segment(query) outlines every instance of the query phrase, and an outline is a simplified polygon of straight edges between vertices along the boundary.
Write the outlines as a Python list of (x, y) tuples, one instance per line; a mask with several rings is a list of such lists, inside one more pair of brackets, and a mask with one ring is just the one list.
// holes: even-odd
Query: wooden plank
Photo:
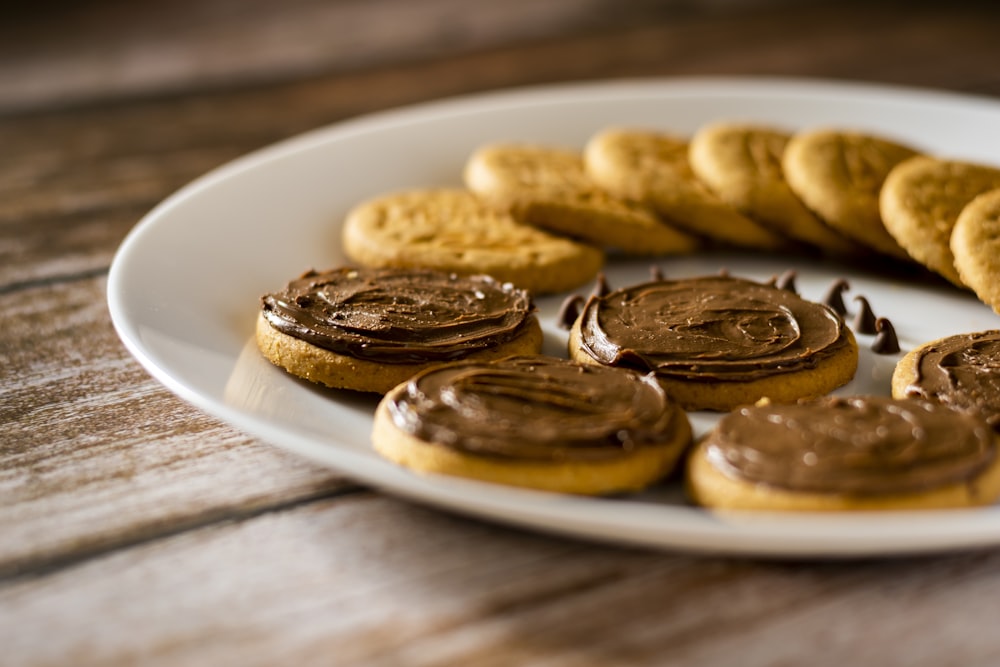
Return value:
[[(382, 20), (363, 59), (349, 64), (308, 43), (301, 61), (282, 60), (284, 45), (324, 40), (321, 4), (294, 0), (278, 41), (226, 61), (221, 53), (246, 36), (266, 37), (277, 4), (180, 0), (177, 11), (114, 1), (50, 15), (23, 33), (24, 21), (0, 23), (16, 34), (0, 48), (0, 299), (0, 578), (0, 662), (14, 664), (475, 664), (878, 664), (883, 665), (998, 664), (1000, 645), (988, 628), (1000, 588), (1000, 556), (995, 552), (948, 557), (845, 564), (782, 564), (681, 556), (600, 546), (513, 531), (432, 512), (369, 493), (327, 470), (267, 447), (179, 402), (144, 373), (119, 344), (106, 317), (103, 274), (114, 248), (137, 216), (181, 184), (229, 158), (294, 133), (363, 112), (448, 95), (516, 85), (619, 76), (758, 73), (827, 76), (934, 86), (997, 94), (1000, 8), (980, 3), (790, 3), (778, 10), (758, 5), (694, 10), (624, 9), (649, 21), (615, 23), (621, 2), (578, 3), (580, 14), (600, 5), (600, 23), (545, 20), (534, 33), (524, 14), (443, 43), (393, 42), (392, 21)], [(340, 2), (340, 9), (366, 13), (389, 4)], [(163, 25), (131, 30), (146, 10)], [(28, 110), (87, 103), (92, 107), (37, 113)], [(186, 19), (215, 23), (185, 34)], [(553, 12), (570, 11), (570, 0), (557, 0)], [(456, 7), (457, 0), (435, 0), (437, 8)], [(469, 26), (471, 13), (447, 25)]]
[[(450, 57), (510, 44), (652, 22), (682, 11), (710, 10), (717, 2), (620, 3), (613, 0), (506, 0), (502, 3), (457, 0), (380, 0), (373, 2), (312, 2), (308, 0), (255, 0), (249, 3), (226, 0), (177, 0), (167, 3), (98, 2), (34, 15), (22, 9), (20, 18), (0, 25), (0, 109), (20, 109), (118, 97), (310, 75), (319, 72), (345, 72), (419, 59)], [(752, 5), (774, 4), (775, 0), (753, 0)]]
[[(540, 44), (565, 44), (555, 59), (532, 58), (527, 70), (508, 58), (509, 75), (515, 73), (519, 82), (640, 73), (794, 73), (920, 83), (956, 88), (997, 89), (991, 66), (998, 50), (992, 36), (998, 23), (997, 6), (965, 0), (947, 3), (786, 2), (763, 0), (736, 3), (716, 2), (619, 3), (612, 0), (558, 0), (542, 3), (525, 0), (470, 5), (463, 0), (443, 0), (318, 3), (260, 0), (248, 9), (227, 0), (172, 3), (97, 3), (0, 23), (0, 111), (10, 113), (64, 105), (199, 89), (207, 90), (306, 77), (349, 74), (363, 70), (444, 59), (477, 58), (484, 52), (516, 49), (528, 56)], [(477, 87), (475, 75), (466, 84)]]
[(0, 483), (0, 575), (38, 569), (204, 523), (252, 513), (264, 508), (337, 493), (354, 487), (331, 471), (260, 443), (182, 403), (150, 378), (128, 354), (112, 329), (104, 301), (106, 281), (100, 277), (0, 294), (5, 333), (0, 342)]
[(1000, 553), (853, 563), (774, 563), (685, 556), (602, 546), (529, 534), (443, 515), (374, 495), (313, 503), (225, 525), (217, 525), (122, 551), (49, 576), (16, 581), (0, 588), (0, 643), (9, 664), (149, 665), (272, 664), (459, 665), (818, 665), (869, 664), (888, 665), (995, 664), (1000, 643), (982, 624), (993, 615), (1000, 590)]

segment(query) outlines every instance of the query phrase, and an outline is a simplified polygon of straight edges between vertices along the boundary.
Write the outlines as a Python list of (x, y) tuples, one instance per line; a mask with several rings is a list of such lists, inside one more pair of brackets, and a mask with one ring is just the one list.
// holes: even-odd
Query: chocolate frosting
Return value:
[(949, 484), (971, 482), (996, 457), (994, 435), (980, 419), (924, 399), (893, 399), (882, 397), (826, 398), (806, 403), (747, 407), (726, 416), (706, 438), (708, 460), (723, 473), (742, 480), (799, 492), (830, 493), (863, 496), (918, 492)]
[(589, 299), (581, 315), (581, 346), (600, 363), (652, 371), (665, 378), (745, 381), (776, 374), (811, 368), (849, 343), (843, 319), (827, 306), (807, 301), (788, 290), (722, 275), (683, 280), (649, 282)]
[(586, 366), (552, 357), (524, 355), (490, 363), (459, 362), (437, 367), (413, 377), (398, 393), (390, 394), (387, 405), (396, 427), (427, 442), (476, 455), (542, 461), (598, 460), (616, 457), (640, 447), (668, 442), (676, 438), (679, 420), (686, 420), (684, 413), (673, 406), (655, 379), (635, 373), (595, 366)]
[(979, 412), (995, 430), (1000, 431), (1000, 330), (992, 330), (981, 332), (955, 335), (934, 342), (925, 346), (916, 353), (915, 366), (917, 377), (906, 390), (906, 395), (923, 397), (950, 405), (960, 409)]
[(289, 283), (285, 290), (262, 296), (263, 315), (275, 329), (335, 353), (386, 363), (418, 363), (459, 359), (473, 351), (505, 343), (519, 335), (533, 316), (534, 306), (528, 292), (485, 276), (460, 277), (456, 275), (416, 269), (363, 269), (342, 268), (322, 273), (311, 271)]

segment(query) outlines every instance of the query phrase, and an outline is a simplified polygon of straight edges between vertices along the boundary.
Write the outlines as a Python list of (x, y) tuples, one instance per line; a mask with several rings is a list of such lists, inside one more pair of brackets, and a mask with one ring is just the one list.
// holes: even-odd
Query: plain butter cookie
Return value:
[(687, 141), (659, 132), (611, 128), (592, 137), (585, 148), (584, 157), (587, 172), (596, 183), (617, 196), (642, 202), (650, 206), (669, 222), (690, 232), (722, 243), (757, 249), (774, 250), (787, 247), (787, 239), (763, 227), (721, 200), (696, 177), (689, 162)]
[(463, 274), (488, 274), (502, 282), (511, 282), (536, 294), (567, 291), (592, 280), (603, 264), (604, 254), (600, 249), (543, 231), (517, 221), (508, 212), (499, 210), (468, 191), (461, 189), (431, 189), (398, 192), (384, 195), (360, 204), (347, 215), (342, 232), (344, 252), (354, 261), (365, 266), (381, 268), (425, 268)]
[(910, 260), (909, 256), (886, 229), (879, 211), (879, 196), (884, 180), (895, 165), (916, 154), (915, 150), (901, 144), (859, 132), (820, 129), (795, 133), (786, 146), (782, 159), (785, 178), (795, 194), (826, 223), (843, 234), (876, 251), (903, 260)]
[(978, 195), (1000, 187), (1000, 169), (958, 161), (919, 156), (904, 161), (892, 169), (885, 181), (880, 198), (881, 214), (887, 228), (902, 247), (918, 262), (960, 287), (967, 287), (955, 265), (955, 257), (950, 247), (952, 231), (962, 210)]
[(963, 282), (971, 288), (981, 300), (1000, 315), (1000, 189), (978, 195), (961, 212), (956, 222), (949, 242), (955, 266)]
[(791, 134), (769, 127), (723, 122), (706, 125), (693, 135), (689, 149), (690, 164), (694, 172), (720, 199), (748, 217), (782, 236), (808, 245), (832, 255), (851, 256), (863, 253), (864, 248), (822, 222), (792, 191), (783, 174), (781, 159)]
[(695, 237), (669, 225), (647, 206), (612, 195), (597, 186), (586, 174), (581, 154), (573, 151), (540, 146), (497, 144), (480, 148), (469, 159), (464, 170), (465, 186), (487, 201), (509, 211), (522, 222), (599, 246), (631, 255), (664, 255), (687, 254), (696, 250), (700, 244)]

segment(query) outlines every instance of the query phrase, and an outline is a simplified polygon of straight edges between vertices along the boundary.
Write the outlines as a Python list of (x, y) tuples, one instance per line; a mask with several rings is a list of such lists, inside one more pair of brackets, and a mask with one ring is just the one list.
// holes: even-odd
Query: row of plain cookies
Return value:
[(471, 155), (462, 173), (467, 190), (414, 191), (390, 194), (362, 204), (349, 215), (344, 234), (345, 251), (359, 263), (376, 266), (418, 265), (457, 271), (479, 270), (526, 286), (538, 293), (563, 291), (591, 278), (603, 259), (597, 249), (612, 249), (628, 255), (656, 256), (691, 253), (713, 243), (763, 250), (815, 250), (844, 259), (863, 260), (875, 252), (902, 262), (916, 262), (961, 287), (971, 287), (985, 303), (1000, 307), (1000, 293), (993, 279), (1000, 267), (994, 260), (1000, 194), (983, 194), (1000, 187), (1000, 169), (929, 156), (901, 143), (864, 133), (822, 129), (790, 133), (767, 127), (716, 122), (700, 129), (689, 140), (662, 132), (611, 128), (593, 135), (582, 152), (536, 145), (502, 144), (483, 146)]
[[(1000, 313), (1000, 261), (996, 260), (1000, 246), (1000, 168), (923, 154), (911, 146), (866, 133), (827, 129), (789, 133), (768, 127), (717, 122), (701, 128), (687, 144), (684, 139), (658, 132), (612, 129), (595, 135), (584, 150), (584, 169), (596, 183), (614, 193), (651, 204), (664, 218), (694, 232), (712, 234), (706, 225), (692, 223), (691, 203), (701, 199), (707, 209), (715, 196), (746, 218), (738, 224), (729, 217), (719, 218), (733, 229), (750, 230), (721, 240), (768, 249), (771, 245), (746, 223), (751, 222), (780, 237), (811, 246), (833, 256), (855, 259), (873, 251), (901, 261), (914, 261), (962, 288), (972, 289), (982, 301)], [(696, 181), (709, 191), (699, 192)]]

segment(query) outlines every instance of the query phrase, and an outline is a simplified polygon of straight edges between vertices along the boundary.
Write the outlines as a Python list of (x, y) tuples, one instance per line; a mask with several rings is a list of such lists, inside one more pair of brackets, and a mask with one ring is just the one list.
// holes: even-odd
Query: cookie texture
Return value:
[(363, 266), (385, 268), (425, 268), (464, 274), (487, 274), (538, 293), (560, 292), (575, 288), (592, 279), (603, 265), (604, 255), (600, 249), (543, 231), (517, 221), (509, 212), (499, 210), (463, 188), (413, 190), (391, 193), (363, 202), (349, 212), (342, 230), (344, 251), (354, 261)]
[(902, 260), (909, 260), (909, 255), (886, 229), (879, 208), (879, 195), (886, 177), (895, 165), (917, 154), (913, 148), (879, 137), (863, 133), (830, 129), (816, 129), (793, 134), (782, 155), (782, 165), (787, 182), (795, 194), (828, 225), (871, 249)]
[(648, 206), (612, 195), (599, 187), (585, 172), (582, 156), (576, 151), (542, 146), (519, 144), (497, 144), (481, 147), (468, 160), (464, 170), (465, 185), (480, 197), (512, 213), (519, 221), (596, 245), (632, 255), (667, 255), (692, 253), (700, 244), (695, 237), (666, 223)]
[(967, 286), (956, 267), (950, 244), (953, 229), (962, 210), (978, 195), (1000, 187), (1000, 169), (959, 161), (942, 159), (926, 156), (918, 156), (902, 162), (891, 171), (885, 182), (880, 199), (881, 212), (887, 229), (915, 260), (960, 287)]
[(793, 193), (784, 176), (781, 159), (791, 134), (771, 127), (728, 122), (719, 122), (705, 125), (693, 135), (689, 148), (689, 157), (692, 170), (722, 201), (781, 236), (806, 244), (829, 254), (841, 256), (852, 256), (863, 252), (863, 246), (853, 242), (824, 223)]
[(639, 201), (648, 205), (669, 222), (690, 232), (718, 242), (756, 249), (773, 250), (786, 247), (787, 239), (763, 227), (720, 199), (696, 177), (689, 162), (687, 141), (662, 132), (621, 128), (611, 128), (592, 136), (585, 149), (584, 156), (586, 171), (596, 183), (616, 196)]
[(554, 357), (535, 356), (510, 358), (488, 364), (454, 363), (424, 372), (389, 392), (377, 407), (372, 437), (373, 446), (383, 457), (418, 472), (461, 476), (491, 482), (556, 492), (595, 495), (630, 492), (642, 489), (670, 473), (691, 441), (691, 429), (686, 414), (667, 398), (655, 381), (633, 372), (581, 366)]
[(830, 511), (952, 508), (992, 504), (1000, 495), (1000, 464), (995, 433), (979, 418), (934, 402), (917, 399), (898, 400), (885, 397), (827, 397), (814, 401), (785, 405), (767, 404), (744, 407), (724, 417), (688, 457), (685, 482), (689, 498), (703, 506), (726, 509)]
[(347, 267), (320, 273), (311, 270), (281, 290), (263, 296), (254, 335), (260, 352), (271, 362), (298, 377), (333, 388), (383, 393), (424, 369), (459, 359), (491, 360), (514, 354), (533, 354), (540, 351), (543, 337), (530, 295), (507, 284), (501, 284), (487, 276), (462, 277), (423, 270), (359, 269)]
[(857, 369), (858, 351), (854, 336), (837, 313), (828, 306), (807, 301), (787, 290), (738, 278), (710, 277), (649, 282), (591, 297), (570, 329), (569, 357), (582, 363), (636, 369), (652, 374), (674, 400), (686, 409), (728, 410), (766, 398), (780, 403), (822, 395), (850, 381)]
[(1000, 315), (1000, 189), (981, 194), (971, 201), (960, 213), (949, 241), (955, 267), (963, 283), (972, 289), (981, 300)]

